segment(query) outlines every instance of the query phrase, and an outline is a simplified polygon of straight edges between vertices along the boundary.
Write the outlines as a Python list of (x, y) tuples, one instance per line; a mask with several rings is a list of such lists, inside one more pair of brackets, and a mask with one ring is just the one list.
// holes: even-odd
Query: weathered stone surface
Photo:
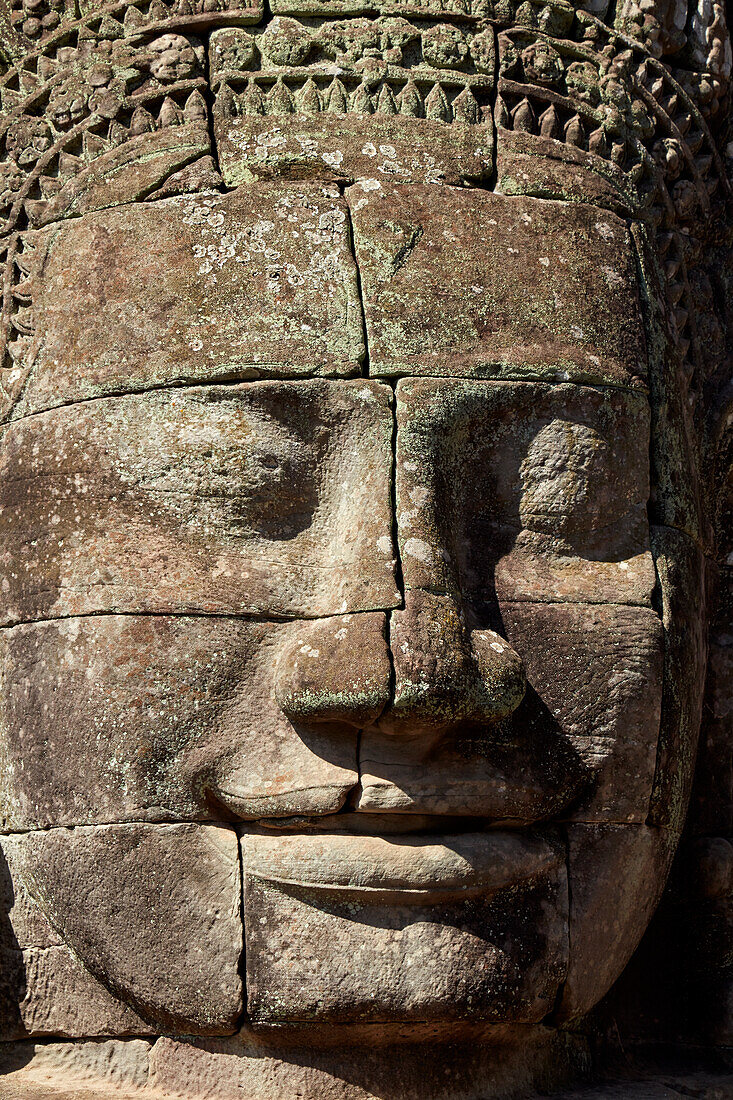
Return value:
[(27, 625), (4, 632), (0, 735), (2, 823), (8, 830), (129, 820), (204, 819), (231, 814), (245, 818), (335, 812), (357, 782), (357, 729), (369, 714), (378, 714), (389, 697), (389, 663), (383, 636), (384, 615), (340, 616), (311, 623), (258, 623), (218, 617), (94, 616)]
[(498, 1022), (539, 1021), (548, 1010), (565, 971), (567, 902), (564, 856), (554, 843), (513, 834), (465, 834), (457, 836), (417, 838), (346, 837), (334, 834), (271, 837), (251, 834), (242, 839), (248, 1012), (254, 1024), (330, 1022), (334, 1023), (484, 1020)]
[(556, 385), (416, 379), (400, 381), (397, 386), (397, 444), (396, 499), (399, 544), (406, 587), (453, 593), (458, 589), (484, 615), (497, 601), (556, 601), (649, 604), (655, 582), (646, 512), (648, 493), (648, 409), (644, 397), (610, 389)]
[(518, 195), (569, 202), (578, 202), (608, 209), (623, 218), (629, 217), (635, 211), (633, 190), (623, 171), (616, 166), (570, 144), (564, 144), (551, 138), (498, 126), (496, 135), (497, 191), (512, 197)]
[(96, 1035), (147, 1035), (153, 1030), (132, 1009), (113, 996), (84, 966), (50, 924), (47, 917), (29, 894), (13, 858), (11, 841), (9, 849), (0, 853), (0, 1041), (23, 1039), (26, 1035), (47, 1036), (88, 1037)]
[(386, 638), (386, 616), (381, 614), (363, 614), (356, 616), (349, 615), (308, 623), (301, 623), (289, 630), (288, 645), (281, 651), (275, 675), (275, 696), (282, 712), (294, 723), (316, 722), (320, 725), (335, 723), (360, 728), (378, 719), (390, 700), (391, 663)]
[[(447, 722), (437, 739), (429, 726), (430, 709), (443, 701), (437, 683), (428, 680), (435, 692), (427, 701), (428, 723), (419, 715), (401, 737), (378, 730), (365, 730), (360, 745), (361, 790), (358, 807), (370, 811), (482, 815), (491, 820), (533, 821), (548, 816), (570, 816), (580, 821), (643, 822), (648, 814), (656, 763), (662, 688), (662, 627), (652, 609), (589, 605), (501, 603), (504, 644), (521, 657), (530, 689), (524, 701), (505, 722), (467, 724), (456, 709), (453, 729)], [(380, 725), (389, 727), (389, 713)]]
[[(131, 138), (124, 146), (107, 151), (69, 180), (52, 200), (41, 203), (32, 209), (30, 221), (33, 226), (43, 226), (63, 218), (69, 218), (142, 200), (158, 188), (167, 184), (172, 194), (189, 191), (183, 176), (177, 186), (173, 177), (187, 167), (208, 158), (211, 148), (205, 115), (197, 123), (178, 125), (173, 129)], [(209, 169), (204, 184), (215, 186), (219, 177), (215, 170)]]
[[(0, 78), (3, 112), (0, 121), (0, 232), (8, 233), (27, 224), (35, 226), (98, 209), (143, 200), (166, 182), (176, 190), (186, 190), (185, 177), (173, 182), (172, 175), (206, 158), (211, 151), (206, 98), (205, 50), (201, 40), (169, 31), (181, 29), (181, 22), (160, 1), (149, 20), (133, 4), (131, 18), (116, 5), (111, 9), (126, 18), (126, 26), (108, 12), (103, 26), (95, 11), (80, 19), (75, 7), (71, 25), (59, 30), (63, 15), (71, 15), (68, 4), (43, 5), (47, 10), (19, 8), (26, 22), (36, 20), (32, 39), (42, 30), (45, 40), (31, 51), (29, 80), (5, 63)], [(209, 183), (215, 183), (219, 177), (211, 164)], [(43, 27), (43, 18), (55, 25)], [(148, 35), (140, 33), (147, 22)]]
[(222, 30), (211, 37), (212, 84), (215, 90), (214, 125), (223, 176), (230, 186), (247, 179), (283, 175), (303, 175), (351, 180), (361, 178), (460, 184), (464, 179), (487, 180), (493, 169), (493, 124), (490, 101), (494, 80), (494, 34), (487, 25), (432, 23), (392, 17), (317, 20), (277, 16), (260, 31)]
[(683, 533), (669, 528), (652, 527), (652, 540), (661, 594), (661, 610), (664, 633), (664, 688), (656, 775), (650, 809), (650, 823), (680, 833), (690, 796), (701, 716), (707, 656), (707, 640), (702, 610), (706, 608), (708, 594), (709, 566), (697, 545)]
[(378, 0), (274, 0), (272, 9), (276, 14), (347, 16), (381, 14), (402, 16), (408, 18), (452, 19), (460, 23), (485, 20), (490, 13), (486, 0), (471, 0), (464, 6), (459, 0)]
[(306, 617), (395, 606), (390, 530), (391, 394), (388, 388), (362, 380), (353, 382), (259, 383), (156, 392), (85, 403), (29, 417), (8, 427), (1, 456), (3, 525), (0, 550), (5, 577), (4, 622), (104, 611), (255, 614)]
[(408, 815), (427, 814), (480, 818), (489, 821), (524, 823), (555, 816), (571, 803), (574, 795), (588, 784), (588, 770), (577, 751), (546, 720), (540, 706), (529, 704), (518, 711), (514, 727), (468, 729), (447, 734), (436, 747), (431, 737), (395, 737), (370, 728), (363, 732), (360, 742), (360, 784), (356, 807), (367, 813), (398, 813)]
[[(148, 1047), (133, 1053), (131, 1073), (119, 1044), (84, 1063), (59, 1056), (58, 1079), (0, 1058), (0, 1093), (131, 1094), (174, 1100), (497, 1100), (551, 1092), (591, 1035), (600, 1053), (617, 1029), (612, 1000), (584, 1019), (627, 960), (657, 900), (684, 819), (700, 717), (711, 577), (730, 568), (733, 210), (726, 158), (733, 72), (722, 0), (271, 0), (47, 0), (0, 3), (0, 661), (0, 798), (15, 897), (0, 895), (0, 1036), (164, 1033), (148, 1080)], [(648, 953), (697, 986), (665, 1038), (730, 1045), (733, 1029), (733, 850), (724, 825), (730, 810), (726, 649), (733, 611), (716, 621), (707, 758), (698, 772), (709, 808), (670, 888), (687, 933)], [(716, 1095), (717, 1085), (672, 1075), (633, 1082), (623, 1095)], [(645, 986), (667, 1002), (665, 966)]]
[(644, 825), (574, 825), (568, 827), (568, 868), (570, 899), (570, 946), (568, 971), (559, 1008), (559, 1019), (566, 1020), (580, 1017), (598, 1002), (621, 973), (642, 937), (662, 893), (676, 845), (676, 837), (665, 830), (652, 829)]
[[(183, 197), (93, 215), (28, 237), (26, 261), (35, 269), (22, 285), (32, 334), (23, 339), (14, 367), (28, 377), (16, 415), (103, 395), (174, 383), (320, 374), (348, 376), (358, 373), (364, 353), (361, 310), (345, 205), (335, 189), (304, 183), (247, 187), (231, 193)], [(79, 319), (75, 327), (67, 325), (70, 312)]]
[(242, 947), (240, 916), (240, 875), (235, 832), (222, 826), (136, 824), (48, 830), (6, 837), (3, 843), (29, 890), (59, 936), (97, 979), (159, 1030), (176, 1029), (185, 1034), (227, 1034), (234, 1031), (242, 1004), (238, 965)]
[(386, 733), (411, 736), (418, 728), (422, 737), (432, 740), (459, 726), (490, 724), (509, 717), (519, 705), (525, 693), (526, 682), (521, 659), (506, 641), (490, 629), (467, 631), (458, 607), (453, 601), (427, 591), (408, 589), (405, 596), (405, 608), (391, 614), (390, 640), (393, 656), (395, 686), (390, 708), (379, 724)]
[(662, 698), (663, 643), (660, 619), (652, 609), (583, 605), (504, 603), (500, 607), (507, 639), (524, 660), (528, 682), (540, 701), (549, 727), (557, 730), (585, 767), (586, 787), (572, 811), (572, 818), (582, 821), (643, 822), (648, 815), (656, 762)]
[(387, 1095), (393, 1100), (454, 1100), (503, 1100), (517, 1090), (534, 1096), (534, 1087), (546, 1089), (567, 1080), (584, 1061), (583, 1040), (559, 1039), (556, 1030), (535, 1025), (522, 1025), (516, 1028), (486, 1027), (479, 1038), (442, 1042), (433, 1029), (427, 1043), (415, 1040), (416, 1027), (413, 1023), (397, 1040), (381, 1042), (363, 1034), (360, 1040), (348, 1044), (328, 1042), (323, 1046), (313, 1040), (313, 1032), (287, 1040), (279, 1029), (270, 1039), (265, 1029), (246, 1030), (230, 1040), (206, 1040), (190, 1044), (165, 1037), (156, 1043), (151, 1054), (151, 1087), (173, 1097), (221, 1095), (226, 1100), (243, 1097), (253, 1100), (290, 1100), (299, 1093), (325, 1100), (380, 1100)]
[[(563, 380), (635, 385), (646, 375), (646, 353), (637, 303), (636, 274), (628, 230), (614, 215), (576, 205), (508, 197), (483, 191), (392, 185), (368, 179), (347, 192), (353, 220), (355, 245), (361, 276), (372, 375), (410, 374)], [(531, 278), (532, 295), (524, 293)]]
[(0, 1084), (4, 1100), (44, 1100), (48, 1097), (58, 1100), (107, 1100), (114, 1095), (121, 1100), (148, 1094), (150, 1043), (139, 1039), (123, 1041), (109, 1040), (68, 1043), (38, 1043), (22, 1042), (4, 1046), (0, 1053)]
[(0, 981), (0, 1002), (2, 1017), (0, 1036), (3, 1041), (19, 1040), (29, 1036), (83, 1038), (111, 1035), (120, 1036), (150, 1035), (154, 1029), (89, 973), (66, 945), (43, 948), (28, 947), (20, 951), (0, 950), (0, 959), (3, 969)]
[(651, 490), (649, 504), (649, 515), (651, 524), (679, 529), (710, 552), (712, 548), (712, 526), (700, 471), (700, 455), (690, 417), (692, 399), (678, 383), (685, 347), (689, 346), (689, 312), (684, 303), (670, 318), (668, 297), (671, 291), (676, 298), (680, 293), (679, 283), (685, 248), (681, 243), (662, 258), (656, 253), (654, 237), (643, 226), (633, 222), (631, 230), (638, 259), (640, 295), (647, 336), (651, 422), (650, 443)]

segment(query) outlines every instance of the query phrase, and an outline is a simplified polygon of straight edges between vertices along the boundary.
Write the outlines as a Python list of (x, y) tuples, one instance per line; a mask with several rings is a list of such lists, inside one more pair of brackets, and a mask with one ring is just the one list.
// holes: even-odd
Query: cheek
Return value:
[(507, 638), (524, 661), (528, 682), (548, 719), (558, 726), (563, 738), (583, 762), (589, 779), (586, 794), (572, 809), (570, 820), (592, 822), (644, 822), (648, 815), (656, 764), (662, 693), (662, 630), (657, 614), (649, 608), (608, 605), (517, 603), (501, 602), (500, 612)]
[[(274, 698), (275, 669), (281, 652), (298, 645), (304, 624), (253, 622), (215, 617), (99, 615), (15, 627), (2, 633), (2, 771), (4, 820), (13, 830), (108, 821), (209, 818), (223, 800), (243, 818), (338, 810), (347, 791), (357, 782), (355, 730), (339, 729), (338, 734), (301, 729), (286, 717)], [(361, 640), (351, 634), (365, 623), (378, 631), (383, 616), (377, 614), (321, 620), (332, 636), (341, 627), (345, 651), (352, 653)]]

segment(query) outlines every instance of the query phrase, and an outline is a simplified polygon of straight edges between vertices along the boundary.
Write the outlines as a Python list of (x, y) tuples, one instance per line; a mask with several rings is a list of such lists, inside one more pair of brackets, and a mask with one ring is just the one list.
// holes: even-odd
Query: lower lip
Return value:
[(565, 860), (560, 846), (538, 835), (496, 830), (491, 832), (469, 832), (436, 836), (350, 836), (342, 833), (285, 835), (246, 834), (242, 839), (245, 876), (313, 893), (358, 896), (405, 904), (415, 904), (489, 895), (540, 875), (553, 874)]

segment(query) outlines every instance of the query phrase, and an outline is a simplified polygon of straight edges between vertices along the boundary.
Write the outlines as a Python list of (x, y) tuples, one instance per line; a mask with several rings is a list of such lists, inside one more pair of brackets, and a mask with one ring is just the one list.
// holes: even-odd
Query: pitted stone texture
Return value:
[(224, 177), (230, 186), (251, 178), (292, 175), (348, 180), (363, 178), (457, 184), (467, 179), (487, 181), (493, 169), (493, 122), (490, 105), (495, 66), (493, 29), (486, 25), (435, 23), (389, 16), (373, 19), (299, 19), (277, 15), (259, 33), (230, 28), (212, 35), (210, 58), (215, 102), (213, 111), (218, 153)]
[(232, 829), (221, 826), (135, 824), (48, 830), (6, 837), (3, 843), (27, 887), (57, 933), (95, 977), (120, 1000), (133, 1007), (154, 1028), (192, 1034), (228, 1034), (234, 1031), (241, 1008), (241, 984), (238, 967), (242, 946), (240, 915), (240, 875), (236, 837)]
[(458, 0), (273, 0), (272, 11), (277, 14), (345, 16), (383, 14), (391, 16), (397, 15), (408, 18), (421, 18), (455, 20), (460, 23), (485, 20), (490, 13), (486, 0), (467, 0), (466, 4)]
[(182, 382), (317, 375), (348, 376), (359, 373), (364, 351), (361, 310), (345, 204), (336, 190), (313, 184), (254, 185), (223, 196), (212, 193), (105, 211), (28, 236), (29, 246), (41, 251), (34, 265), (36, 272), (24, 284), (33, 334), (14, 366), (29, 375), (16, 415), (106, 394)]
[(0, 746), (3, 827), (11, 830), (129, 820), (209, 819), (219, 813), (246, 818), (336, 812), (358, 780), (356, 756), (357, 728), (371, 714), (378, 714), (388, 698), (389, 670), (382, 614), (342, 615), (312, 623), (258, 623), (217, 617), (93, 616), (20, 626), (3, 632), (2, 711)]
[(500, 611), (508, 641), (523, 658), (528, 678), (550, 729), (563, 738), (584, 767), (588, 783), (570, 816), (578, 821), (644, 822), (648, 814), (656, 761), (662, 696), (663, 638), (661, 621), (652, 609), (614, 606), (502, 603)]
[(5, 1042), (31, 1036), (56, 1036), (86, 1038), (97, 1035), (149, 1035), (153, 1030), (134, 1011), (111, 994), (109, 990), (90, 973), (50, 924), (47, 917), (28, 892), (13, 856), (13, 846), (11, 841), (0, 846), (0, 1040)]
[(565, 972), (567, 901), (564, 854), (553, 842), (507, 834), (466, 834), (451, 837), (389, 838), (330, 835), (272, 837), (248, 834), (242, 840), (248, 1012), (256, 1024), (310, 1022), (353, 1023), (491, 1021), (499, 1023), (537, 1021), (547, 1013)]
[(605, 388), (520, 383), (411, 379), (398, 382), (396, 500), (399, 545), (406, 587), (451, 594), (459, 588), (465, 599), (488, 610), (498, 601), (620, 603), (649, 605), (655, 582), (646, 511), (648, 496), (648, 407), (644, 396)]
[(9, 622), (96, 612), (216, 613), (308, 617), (394, 606), (396, 601), (390, 532), (391, 392), (387, 386), (359, 379), (352, 382), (255, 383), (155, 392), (87, 402), (25, 418), (8, 427), (0, 459), (3, 517), (0, 551), (6, 579), (3, 620)]
[(702, 711), (708, 648), (705, 612), (709, 605), (710, 565), (696, 543), (680, 531), (664, 527), (652, 527), (652, 538), (661, 597), (665, 644), (664, 689), (657, 770), (651, 806), (650, 823), (680, 833), (683, 827), (693, 779)]
[(151, 1054), (151, 1089), (160, 1089), (166, 1098), (208, 1097), (225, 1100), (292, 1100), (296, 1096), (321, 1100), (444, 1100), (502, 1100), (513, 1094), (532, 1095), (535, 1084), (544, 1090), (567, 1079), (583, 1056), (583, 1042), (559, 1037), (555, 1029), (523, 1024), (515, 1028), (485, 1027), (478, 1036), (445, 1041), (432, 1027), (421, 1042), (412, 1023), (395, 1039), (374, 1038), (375, 1026), (364, 1028), (359, 1039), (343, 1043), (332, 1038), (323, 1045), (309, 1031), (288, 1039), (279, 1028), (270, 1037), (265, 1029), (245, 1028), (238, 1036), (225, 1040), (203, 1040), (193, 1044), (170, 1038), (159, 1039)]
[(639, 825), (574, 825), (568, 827), (568, 866), (570, 897), (570, 961), (559, 1009), (559, 1019), (565, 1021), (583, 1016), (602, 998), (624, 969), (645, 931), (662, 893), (676, 845), (676, 836), (666, 831)]
[(627, 227), (613, 214), (578, 205), (508, 197), (483, 191), (392, 185), (369, 179), (347, 191), (362, 285), (372, 375), (424, 374), (472, 377), (536, 378), (635, 385), (646, 375), (646, 353), (637, 297), (636, 269)]
[(4, 1100), (98, 1100), (110, 1100), (113, 1096), (121, 1100), (137, 1100), (148, 1087), (151, 1044), (141, 1039), (125, 1040), (106, 1039), (101, 1041), (46, 1043), (23, 1042), (4, 1045), (0, 1053), (0, 1084)]

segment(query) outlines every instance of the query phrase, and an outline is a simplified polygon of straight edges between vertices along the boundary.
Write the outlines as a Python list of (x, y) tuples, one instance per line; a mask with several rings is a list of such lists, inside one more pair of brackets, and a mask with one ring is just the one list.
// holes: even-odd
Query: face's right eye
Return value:
[(5, 612), (11, 622), (99, 611), (260, 614), (298, 617), (393, 606), (396, 598), (392, 569), (389, 477), (391, 428), (390, 389), (362, 379), (357, 382), (252, 383), (151, 392), (79, 403), (24, 418), (10, 425), (4, 439), (0, 484), (4, 521), (0, 543), (7, 583)]

